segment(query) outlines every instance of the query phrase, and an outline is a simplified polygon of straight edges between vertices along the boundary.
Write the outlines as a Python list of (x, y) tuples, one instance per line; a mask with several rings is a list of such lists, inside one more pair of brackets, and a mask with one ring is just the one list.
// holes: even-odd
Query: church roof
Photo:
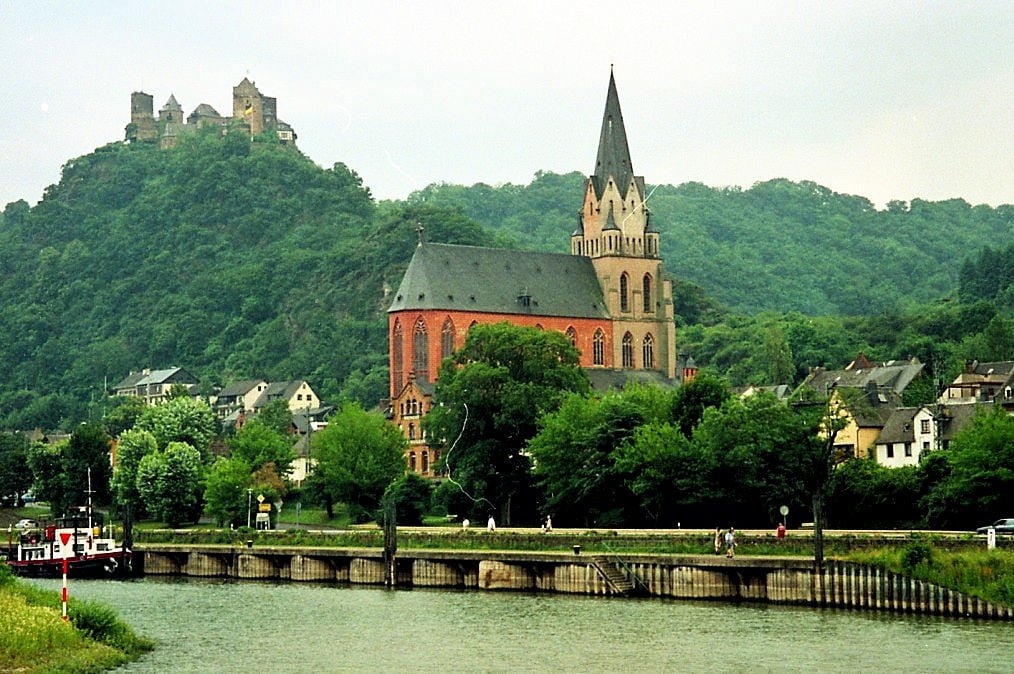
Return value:
[(609, 318), (603, 295), (590, 258), (572, 255), (443, 244), (421, 243), (416, 249), (388, 312), (430, 309), (542, 316), (562, 316), (580, 318)]
[(621, 193), (625, 197), (627, 189), (632, 179), (636, 181), (642, 196), (644, 195), (643, 177), (634, 176), (627, 139), (614, 77), (611, 72), (595, 167), (591, 178), (597, 198), (601, 198), (610, 176), (616, 183)]

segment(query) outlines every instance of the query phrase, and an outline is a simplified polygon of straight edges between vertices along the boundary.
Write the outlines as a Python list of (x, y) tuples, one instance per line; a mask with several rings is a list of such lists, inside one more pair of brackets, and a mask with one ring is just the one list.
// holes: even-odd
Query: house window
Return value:
[(922, 450), (929, 450), (930, 448), (930, 442), (928, 441), (923, 441), (922, 446)]
[(649, 333), (644, 338), (642, 345), (642, 364), (645, 369), (650, 369), (654, 367), (654, 348), (652, 335)]
[(893, 444), (888, 444), (886, 447), (886, 457), (889, 458), (893, 458), (894, 456), (894, 448)]
[(593, 365), (604, 365), (604, 334), (601, 329), (597, 329), (593, 338)]
[(441, 334), (441, 358), (447, 358), (453, 354), (454, 348), (454, 326), (449, 316), (444, 323)]
[(928, 434), (930, 431), (930, 421), (926, 419), (920, 420), (920, 429), (922, 434)]
[(392, 358), (394, 389), (392, 396), (397, 395), (400, 391), (403, 385), (403, 335), (400, 321), (396, 320), (392, 337)]
[(428, 337), (424, 320), (420, 316), (415, 325), (413, 337), (413, 367), (417, 380), (428, 381)]
[(652, 279), (650, 274), (645, 274), (643, 278), (643, 286), (642, 290), (643, 294), (643, 313), (653, 313), (652, 288)]
[(625, 368), (630, 368), (634, 367), (633, 348), (633, 340), (632, 336), (629, 332), (624, 335), (622, 342), (622, 366)]
[(624, 272), (621, 276), (619, 281), (620, 305), (620, 310), (623, 312), (629, 312), (629, 276)]
[(906, 441), (904, 449), (906, 458), (907, 457), (911, 457), (912, 455), (912, 443), (907, 442)]

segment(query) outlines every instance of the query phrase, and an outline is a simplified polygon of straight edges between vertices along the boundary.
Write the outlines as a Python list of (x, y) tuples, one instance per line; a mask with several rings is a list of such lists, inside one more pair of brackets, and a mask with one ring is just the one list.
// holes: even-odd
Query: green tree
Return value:
[[(589, 390), (587, 375), (578, 367), (578, 353), (562, 333), (500, 323), (493, 325), (476, 325), (469, 332), (463, 347), (442, 365), (434, 396), (437, 403), (424, 420), (427, 436), (448, 447), (441, 455), (453, 479), (476, 499), (475, 508), (480, 512), (497, 511), (499, 521), (505, 524), (537, 518), (529, 459), (524, 450), (529, 439), (535, 436), (540, 416), (557, 409), (568, 392), (584, 393)], [(460, 433), (458, 444), (450, 448)]]
[(137, 475), (139, 466), (144, 457), (157, 451), (157, 443), (154, 436), (146, 430), (128, 430), (121, 434), (117, 443), (117, 461), (111, 482), (111, 488), (114, 499), (124, 509), (130, 509), (133, 516), (140, 517), (144, 515), (143, 510), (137, 510), (143, 505), (137, 487)]
[(243, 460), (254, 471), (269, 463), (273, 463), (281, 474), (288, 472), (295, 457), (292, 444), (291, 436), (281, 433), (264, 422), (260, 416), (249, 421), (231, 438), (227, 442), (233, 456)]
[(612, 393), (600, 398), (572, 394), (565, 399), (559, 409), (542, 416), (539, 433), (527, 445), (535, 464), (534, 475), (547, 500), (542, 510), (563, 525), (569, 522), (586, 526), (604, 526), (628, 523), (636, 519), (638, 513), (630, 511), (634, 502), (626, 485), (625, 475), (617, 469), (614, 452), (632, 437), (635, 431), (645, 420), (644, 410), (621, 393)]
[(223, 526), (227, 523), (242, 525), (246, 524), (245, 515), (248, 504), (247, 490), (251, 479), (251, 471), (248, 464), (236, 457), (218, 457), (209, 469), (206, 476), (204, 497), (206, 514), (215, 520), (217, 526)]
[(364, 521), (375, 512), (388, 485), (405, 470), (404, 453), (407, 443), (403, 435), (381, 415), (367, 412), (356, 404), (346, 401), (330, 419), (328, 426), (313, 435), (311, 441), (312, 456), (316, 461), (313, 476), (318, 480), (329, 503), (341, 502), (347, 504), (353, 517), (358, 521)]
[(113, 438), (119, 437), (121, 433), (134, 427), (138, 418), (148, 407), (142, 398), (134, 396), (114, 396), (108, 399), (103, 417), (103, 426), (106, 433)]
[(33, 490), (37, 499), (49, 502), (51, 511), (56, 514), (64, 514), (72, 503), (68, 503), (67, 496), (68, 492), (64, 467), (63, 453), (68, 441), (63, 441), (52, 445), (41, 442), (35, 442), (30, 445), (28, 452), (28, 464), (33, 477)]
[(700, 443), (691, 443), (675, 425), (653, 422), (638, 427), (629, 441), (620, 445), (614, 453), (617, 471), (626, 476), (628, 486), (651, 521), (660, 526), (675, 526), (680, 522), (710, 527), (712, 523), (710, 505), (718, 494), (714, 456), (703, 450)]
[(139, 417), (136, 425), (137, 429), (149, 431), (156, 438), (159, 448), (164, 448), (173, 442), (183, 442), (198, 450), (203, 457), (207, 455), (210, 444), (216, 433), (217, 423), (214, 413), (206, 403), (189, 398), (181, 398), (170, 399), (162, 404), (149, 408)]
[(110, 455), (110, 438), (99, 424), (82, 424), (76, 428), (63, 452), (63, 467), (67, 492), (64, 499), (68, 505), (85, 504), (88, 499), (89, 480), (92, 492), (92, 499), (98, 503), (109, 503), (109, 484), (111, 472)]
[(170, 442), (165, 448), (145, 456), (140, 461), (137, 471), (137, 489), (146, 509), (150, 515), (172, 527), (176, 527), (185, 522), (192, 522), (199, 511), (200, 491), (203, 477), (201, 455), (196, 449), (184, 442)]
[(285, 399), (279, 398), (268, 402), (259, 412), (255, 420), (259, 422), (268, 428), (283, 436), (287, 436), (291, 433), (293, 424), (293, 415), (289, 408), (288, 402)]
[(16, 505), (20, 505), (22, 495), (31, 488), (33, 479), (32, 472), (27, 468), (28, 452), (28, 442), (25, 436), (0, 432), (0, 497), (15, 495)]
[(977, 414), (970, 423), (957, 434), (946, 453), (947, 467), (939, 471), (942, 475), (926, 498), (926, 504), (933, 515), (930, 525), (954, 528), (973, 528), (1001, 517), (1014, 508), (1014, 418), (998, 406), (989, 411)]
[(394, 499), (396, 511), (396, 520), (399, 525), (413, 526), (422, 524), (424, 515), (430, 510), (432, 504), (433, 486), (431, 481), (414, 473), (405, 473), (390, 483), (384, 495), (385, 498), (389, 497)]
[(685, 384), (678, 389), (673, 399), (672, 412), (672, 419), (684, 435), (689, 438), (692, 434), (693, 430), (703, 417), (706, 409), (720, 407), (724, 401), (728, 399), (730, 394), (726, 383), (716, 376), (706, 373), (702, 373), (694, 380)]

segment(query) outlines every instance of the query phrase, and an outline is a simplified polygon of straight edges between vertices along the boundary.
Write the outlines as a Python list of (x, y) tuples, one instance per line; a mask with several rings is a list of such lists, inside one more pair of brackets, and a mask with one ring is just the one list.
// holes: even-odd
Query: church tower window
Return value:
[(596, 330), (593, 339), (593, 365), (604, 365), (604, 334), (601, 328)]
[(645, 336), (642, 345), (642, 355), (643, 367), (646, 369), (654, 369), (654, 342), (653, 337), (650, 333)]
[(652, 288), (652, 279), (650, 274), (645, 274), (643, 278), (643, 286), (642, 290), (643, 302), (643, 310), (645, 314), (653, 313)]
[(634, 368), (633, 345), (633, 339), (631, 333), (627, 332), (623, 337), (622, 342), (622, 366), (625, 368)]
[(417, 379), (423, 381), (428, 381), (428, 337), (426, 327), (424, 320), (420, 317), (415, 325), (413, 336), (413, 367)]
[(630, 312), (629, 299), (629, 275), (625, 272), (620, 276), (619, 285), (620, 310), (623, 312)]

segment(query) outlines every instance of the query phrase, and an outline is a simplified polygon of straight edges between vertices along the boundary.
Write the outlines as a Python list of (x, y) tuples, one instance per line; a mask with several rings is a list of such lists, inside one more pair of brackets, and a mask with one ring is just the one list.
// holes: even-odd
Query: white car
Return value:
[(22, 530), (38, 528), (39, 524), (36, 520), (28, 519), (22, 519), (13, 526), (18, 530)]

